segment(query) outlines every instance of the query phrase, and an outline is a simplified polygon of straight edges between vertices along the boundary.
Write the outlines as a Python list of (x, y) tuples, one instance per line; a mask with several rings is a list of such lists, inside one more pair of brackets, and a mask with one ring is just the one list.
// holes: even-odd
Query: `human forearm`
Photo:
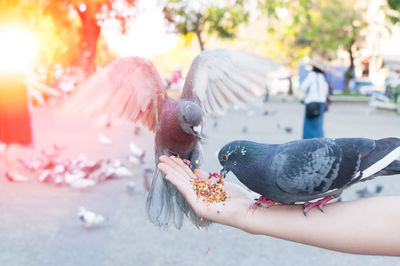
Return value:
[[(254, 210), (249, 208), (254, 198), (250, 192), (235, 184), (226, 181), (224, 187), (230, 198), (223, 202), (208, 204), (204, 204), (202, 200), (197, 197), (190, 183), (190, 179), (195, 177), (191, 170), (179, 158), (162, 156), (158, 167), (166, 174), (166, 179), (177, 187), (198, 215), (209, 220), (238, 228), (253, 234), (261, 234), (342, 252), (362, 254), (400, 256), (400, 196), (392, 197), (378, 197), (345, 202), (332, 203), (326, 206), (324, 214), (317, 209), (311, 209), (305, 217), (301, 205), (285, 205), (268, 208), (258, 208)], [(196, 170), (199, 177), (212, 181), (204, 171)]]
[(314, 208), (307, 216), (302, 215), (301, 205), (295, 205), (277, 206), (269, 208), (259, 208), (254, 211), (250, 211), (239, 228), (253, 234), (262, 234), (301, 243), (349, 253), (384, 255), (389, 255), (400, 256), (400, 197), (379, 197), (346, 202), (333, 203), (328, 205), (323, 213)]

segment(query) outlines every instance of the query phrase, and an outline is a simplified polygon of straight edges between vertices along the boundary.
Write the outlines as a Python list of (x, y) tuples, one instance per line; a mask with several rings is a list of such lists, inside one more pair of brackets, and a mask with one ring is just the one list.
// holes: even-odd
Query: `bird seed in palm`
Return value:
[(202, 197), (203, 203), (209, 204), (207, 203), (216, 203), (225, 201), (231, 197), (224, 191), (224, 181), (222, 180), (218, 183), (213, 184), (207, 181), (202, 180), (202, 179), (198, 177), (196, 178), (191, 180), (192, 187), (196, 194), (198, 199)]

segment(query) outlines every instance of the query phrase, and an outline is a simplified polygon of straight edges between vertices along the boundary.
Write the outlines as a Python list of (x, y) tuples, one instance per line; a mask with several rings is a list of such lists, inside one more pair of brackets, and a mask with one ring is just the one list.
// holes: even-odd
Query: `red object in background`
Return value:
[(182, 77), (181, 71), (180, 70), (176, 70), (173, 74), (171, 79), (171, 83), (175, 84), (179, 82), (179, 81)]
[(26, 86), (22, 81), (22, 76), (18, 75), (7, 75), (1, 74), (0, 77), (0, 142), (7, 144), (15, 143), (22, 144), (31, 144), (32, 140), (31, 133), (31, 129), (30, 114), (28, 104), (28, 94)]

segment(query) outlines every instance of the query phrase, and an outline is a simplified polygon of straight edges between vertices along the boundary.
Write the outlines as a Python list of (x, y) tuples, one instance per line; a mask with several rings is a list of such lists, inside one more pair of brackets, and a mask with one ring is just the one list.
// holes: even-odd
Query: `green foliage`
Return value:
[(354, 44), (360, 39), (359, 36), (360, 31), (367, 25), (362, 16), (365, 7), (357, 4), (355, 0), (299, 0), (295, 1), (279, 0), (259, 0), (259, 4), (262, 9), (269, 18), (269, 23), (268, 30), (269, 34), (279, 42), (289, 47), (287, 55), (293, 66), (301, 59), (299, 56), (317, 54), (328, 57), (340, 47), (350, 52), (354, 48)]
[(215, 34), (221, 38), (235, 38), (238, 26), (242, 23), (247, 22), (249, 15), (248, 11), (244, 10), (244, 0), (228, 1), (213, 1), (205, 0), (201, 1), (179, 0), (168, 0), (165, 4), (163, 11), (165, 17), (167, 21), (173, 28), (176, 33), (184, 35), (183, 36), (196, 34), (202, 51), (204, 48), (203, 34), (205, 33), (209, 36)]
[(387, 2), (390, 8), (391, 8), (395, 10), (400, 10), (400, 1), (398, 0), (387, 0)]
[(390, 11), (392, 12), (388, 12), (387, 16), (391, 21), (394, 25), (395, 24), (399, 22), (400, 22), (400, 0), (387, 0), (388, 5), (391, 10)]

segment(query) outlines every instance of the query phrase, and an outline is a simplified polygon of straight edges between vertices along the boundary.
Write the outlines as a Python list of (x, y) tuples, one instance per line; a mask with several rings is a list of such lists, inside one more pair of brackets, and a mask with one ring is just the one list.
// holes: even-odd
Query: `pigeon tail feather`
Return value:
[(146, 208), (148, 219), (153, 223), (163, 228), (167, 229), (172, 221), (176, 229), (181, 229), (183, 222), (183, 216), (185, 215), (198, 227), (203, 227), (208, 226), (211, 222), (198, 216), (187, 202), (181, 193), (177, 190), (175, 186), (170, 183), (165, 179), (165, 175), (157, 169), (154, 174), (152, 183), (146, 203)]
[(400, 157), (400, 146), (398, 146), (398, 147), (392, 150), (384, 156), (384, 157), (377, 161), (366, 169), (362, 171), (362, 175), (361, 180), (367, 180), (371, 178), (371, 177), (378, 176), (375, 174), (379, 173), (379, 171), (383, 170), (387, 167), (394, 161)]

